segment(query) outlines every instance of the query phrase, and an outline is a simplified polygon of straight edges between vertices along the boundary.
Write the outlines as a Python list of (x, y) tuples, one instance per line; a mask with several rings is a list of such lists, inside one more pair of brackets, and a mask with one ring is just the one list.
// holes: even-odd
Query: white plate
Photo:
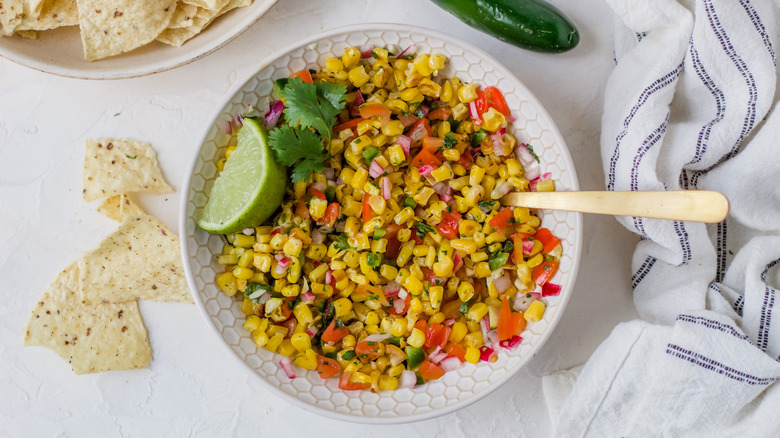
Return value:
[[(442, 378), (416, 388), (376, 393), (365, 391), (342, 391), (337, 388), (338, 378), (323, 380), (316, 373), (297, 369), (298, 378), (289, 380), (277, 364), (281, 356), (256, 347), (242, 325), (245, 317), (240, 310), (240, 301), (224, 295), (214, 283), (215, 274), (223, 271), (213, 255), (221, 253), (223, 239), (195, 227), (195, 211), (204, 206), (216, 173), (216, 160), (223, 155), (228, 136), (219, 132), (217, 123), (243, 111), (244, 104), (253, 104), (270, 95), (274, 79), (287, 77), (294, 71), (322, 66), (327, 57), (340, 55), (346, 46), (360, 47), (393, 45), (401, 49), (414, 42), (418, 52), (437, 52), (450, 58), (443, 74), (484, 85), (495, 85), (505, 94), (507, 103), (516, 119), (512, 131), (522, 141), (532, 143), (542, 162), (543, 171), (552, 173), (558, 190), (571, 191), (579, 189), (573, 163), (561, 136), (550, 117), (539, 102), (523, 84), (494, 59), (480, 50), (450, 36), (407, 25), (371, 23), (337, 29), (315, 36), (273, 56), (226, 100), (207, 129), (189, 175), (183, 185), (187, 191), (182, 200), (180, 224), (185, 271), (196, 302), (209, 324), (231, 352), (271, 391), (304, 409), (337, 419), (363, 423), (390, 424), (427, 419), (459, 409), (485, 396), (505, 382), (533, 357), (553, 331), (572, 292), (579, 263), (582, 235), (582, 214), (567, 212), (544, 212), (542, 223), (562, 239), (564, 250), (556, 282), (563, 286), (560, 296), (546, 298), (548, 306), (542, 320), (528, 325), (522, 344), (513, 352), (501, 351), (495, 363), (467, 364), (457, 371), (449, 372)], [(225, 357), (214, 360), (232, 360)]]
[(235, 9), (216, 19), (202, 32), (179, 47), (175, 47), (155, 41), (130, 52), (113, 57), (91, 62), (84, 60), (82, 45), (78, 25), (38, 32), (38, 40), (24, 39), (17, 35), (9, 37), (0, 37), (0, 56), (20, 64), (40, 71), (57, 75), (82, 79), (118, 79), (142, 76), (162, 72), (197, 60), (213, 52), (237, 37), (265, 14), (278, 0), (256, 0), (249, 6)]

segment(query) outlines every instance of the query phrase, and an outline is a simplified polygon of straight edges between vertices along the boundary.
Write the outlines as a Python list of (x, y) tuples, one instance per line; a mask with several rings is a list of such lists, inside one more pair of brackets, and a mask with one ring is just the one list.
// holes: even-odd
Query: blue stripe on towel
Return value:
[(778, 379), (778, 377), (766, 377), (762, 378), (745, 373), (699, 354), (682, 348), (673, 344), (668, 344), (666, 353), (689, 362), (730, 378), (734, 380), (752, 385), (767, 385), (772, 383)]

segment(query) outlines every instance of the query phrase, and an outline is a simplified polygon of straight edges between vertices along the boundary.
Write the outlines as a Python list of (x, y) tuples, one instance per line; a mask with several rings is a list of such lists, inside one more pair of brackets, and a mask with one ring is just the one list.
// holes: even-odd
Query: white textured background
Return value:
[(541, 375), (583, 363), (617, 323), (636, 317), (630, 294), (630, 256), (635, 240), (611, 217), (586, 216), (582, 263), (575, 292), (559, 325), (539, 354), (516, 376), (490, 396), (458, 412), (437, 419), (401, 426), (364, 427), (326, 419), (294, 407), (263, 390), (245, 368), (218, 342), (193, 305), (144, 302), (140, 303), (155, 356), (148, 369), (78, 376), (55, 354), (41, 347), (21, 348), (22, 333), (31, 309), (55, 275), (83, 252), (95, 247), (116, 225), (80, 199), (83, 140), (92, 137), (128, 137), (153, 143), (165, 175), (177, 191), (169, 196), (139, 196), (140, 205), (175, 229), (182, 179), (206, 124), (229, 89), (248, 76), (267, 55), (312, 33), (350, 23), (381, 21), (414, 24), (449, 33), (477, 45), (501, 61), (535, 93), (556, 122), (572, 153), (583, 190), (604, 189), (598, 150), (599, 126), (604, 84), (612, 66), (611, 11), (600, 1), (552, 2), (563, 8), (580, 29), (581, 43), (573, 52), (560, 55), (536, 54), (518, 49), (475, 31), (427, 1), (281, 0), (259, 23), (232, 43), (201, 61), (167, 72), (143, 78), (105, 82), (91, 82), (60, 78), (33, 71), (0, 58), (0, 436), (107, 436), (137, 437), (156, 436), (328, 436), (359, 437), (437, 436), (458, 437), (549, 436), (551, 428), (541, 391)]

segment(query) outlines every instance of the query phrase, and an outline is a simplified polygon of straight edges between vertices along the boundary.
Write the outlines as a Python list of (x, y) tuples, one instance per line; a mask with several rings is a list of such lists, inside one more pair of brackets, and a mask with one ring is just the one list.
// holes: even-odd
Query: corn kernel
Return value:
[(464, 338), (464, 342), (467, 347), (472, 347), (477, 348), (483, 345), (484, 341), (483, 335), (482, 335), (481, 331), (475, 331), (467, 334)]
[(466, 316), (473, 321), (478, 321), (482, 319), (488, 312), (488, 306), (483, 303), (479, 302), (471, 305)]
[(468, 347), (466, 350), (465, 358), (467, 362), (474, 364), (478, 363), (481, 357), (481, 355), (479, 349), (474, 347)]
[(438, 182), (442, 182), (448, 180), (452, 177), (452, 172), (449, 166), (445, 165), (441, 165), (440, 167), (436, 169), (431, 172), (431, 176)]
[(491, 273), (491, 271), (488, 263), (483, 261), (478, 263), (475, 266), (475, 277), (480, 278), (484, 278), (488, 277)]
[(469, 103), (477, 99), (477, 84), (468, 84), (461, 86), (458, 90), (458, 97), (461, 103)]
[(237, 286), (235, 280), (236, 279), (232, 272), (228, 271), (217, 276), (215, 280), (216, 283), (225, 294), (229, 296), (234, 296), (237, 292)]
[(534, 300), (529, 306), (527, 310), (523, 313), (526, 320), (531, 321), (537, 321), (541, 320), (546, 309), (545, 305), (542, 301), (538, 300)]
[(345, 49), (342, 57), (343, 68), (349, 68), (353, 67), (357, 65), (361, 58), (361, 54), (360, 50), (354, 47), (350, 47)]
[(344, 66), (344, 64), (342, 60), (338, 58), (334, 57), (331, 57), (326, 59), (325, 65), (325, 69), (330, 71), (335, 72), (343, 70)]
[(462, 322), (455, 322), (452, 326), (449, 338), (449, 340), (456, 343), (460, 343), (464, 338), (468, 332), (467, 326)]
[(422, 331), (417, 328), (413, 328), (410, 334), (407, 339), (407, 343), (413, 347), (420, 348), (423, 346), (425, 339), (425, 335)]
[(306, 350), (311, 348), (311, 339), (309, 335), (305, 333), (296, 333), (291, 336), (291, 342), (293, 346), (297, 351), (302, 352), (306, 351)]

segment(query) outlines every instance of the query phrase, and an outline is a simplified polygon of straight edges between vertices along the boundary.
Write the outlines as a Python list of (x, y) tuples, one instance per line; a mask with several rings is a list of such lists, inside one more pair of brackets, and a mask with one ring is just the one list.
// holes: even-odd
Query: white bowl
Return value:
[(78, 25), (37, 32), (39, 36), (37, 40), (24, 39), (17, 35), (0, 38), (0, 56), (33, 69), (61, 76), (83, 79), (118, 79), (142, 76), (162, 72), (197, 60), (217, 50), (241, 34), (265, 14), (278, 0), (256, 0), (249, 6), (235, 9), (219, 17), (204, 30), (181, 46), (175, 47), (155, 41), (130, 52), (101, 60), (91, 62), (84, 60), (82, 45)]
[(541, 321), (528, 324), (522, 344), (513, 352), (501, 351), (495, 363), (467, 364), (459, 370), (446, 373), (444, 377), (415, 388), (375, 393), (364, 391), (343, 391), (337, 388), (337, 378), (322, 380), (316, 373), (299, 370), (297, 379), (289, 380), (277, 364), (281, 356), (256, 347), (242, 325), (245, 317), (240, 310), (240, 301), (224, 295), (214, 283), (215, 273), (222, 272), (213, 255), (221, 252), (223, 240), (196, 227), (194, 220), (196, 211), (204, 206), (216, 173), (216, 160), (223, 155), (228, 136), (219, 132), (216, 124), (242, 111), (245, 104), (253, 104), (270, 95), (274, 79), (288, 76), (294, 71), (323, 65), (327, 57), (340, 55), (345, 47), (394, 46), (402, 49), (414, 41), (418, 52), (434, 52), (446, 55), (449, 59), (444, 75), (485, 85), (495, 85), (505, 94), (507, 103), (516, 119), (512, 129), (520, 140), (533, 144), (542, 162), (543, 171), (551, 172), (559, 190), (570, 191), (579, 189), (573, 164), (562, 137), (544, 108), (524, 85), (494, 59), (480, 50), (450, 36), (407, 25), (370, 23), (336, 29), (310, 38), (269, 58), (220, 108), (207, 129), (189, 175), (183, 185), (187, 191), (181, 206), (182, 251), (186, 274), (196, 302), (209, 324), (226, 345), (269, 390), (304, 409), (333, 418), (361, 423), (390, 424), (427, 419), (459, 409), (485, 396), (505, 382), (533, 357), (550, 335), (571, 295), (579, 263), (582, 235), (581, 214), (566, 212), (543, 212), (542, 223), (562, 239), (564, 251), (555, 281), (563, 286), (560, 296), (546, 298), (548, 307)]

